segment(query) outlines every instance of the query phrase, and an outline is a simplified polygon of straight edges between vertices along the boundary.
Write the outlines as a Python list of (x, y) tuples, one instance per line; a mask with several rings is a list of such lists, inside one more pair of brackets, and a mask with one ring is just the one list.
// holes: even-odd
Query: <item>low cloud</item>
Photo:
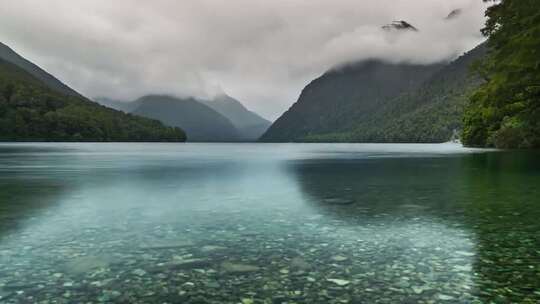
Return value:
[[(345, 63), (370, 58), (376, 58), (396, 62), (429, 63), (454, 58), (483, 41), (479, 31), (483, 24), (485, 4), (478, 0), (381, 0), (373, 1), (351, 0), (237, 0), (231, 1), (209, 0), (166, 0), (146, 1), (124, 0), (49, 0), (45, 1), (23, 0), (4, 0), (0, 18), (0, 40), (43, 67), (88, 97), (105, 96), (121, 99), (133, 99), (148, 93), (165, 93), (183, 96), (191, 95), (205, 97), (224, 92), (242, 100), (250, 108), (273, 120), (296, 100), (303, 86), (329, 68)], [(384, 31), (380, 27), (395, 20), (406, 20), (420, 31)], [(456, 9), (462, 9), (460, 15), (447, 20), (448, 13)]]

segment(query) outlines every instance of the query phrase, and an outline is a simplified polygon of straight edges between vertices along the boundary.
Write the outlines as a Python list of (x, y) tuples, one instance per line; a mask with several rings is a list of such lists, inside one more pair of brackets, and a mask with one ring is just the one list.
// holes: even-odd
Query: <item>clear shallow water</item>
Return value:
[(0, 302), (13, 303), (291, 303), (503, 303), (513, 302), (536, 303), (540, 300), (540, 159), (537, 152), (489, 152), (466, 149), (453, 145), (187, 144), (1, 144), (0, 149)]

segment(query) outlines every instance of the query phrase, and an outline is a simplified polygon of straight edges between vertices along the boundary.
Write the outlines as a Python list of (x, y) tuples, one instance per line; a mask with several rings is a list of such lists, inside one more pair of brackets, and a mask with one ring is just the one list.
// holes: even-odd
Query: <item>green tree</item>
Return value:
[(53, 90), (40, 81), (16, 66), (7, 62), (0, 60), (0, 141), (185, 141), (186, 135), (181, 129), (166, 126), (158, 121), (128, 114), (104, 107), (90, 101), (80, 96), (67, 95)]
[(468, 146), (493, 146), (503, 148), (527, 148), (540, 147), (540, 0), (504, 0), (500, 1), (484, 0), (495, 3), (486, 10), (487, 21), (482, 33), (488, 37), (489, 54), (479, 67), (480, 72), (487, 81), (472, 96), (464, 117), (463, 141)]

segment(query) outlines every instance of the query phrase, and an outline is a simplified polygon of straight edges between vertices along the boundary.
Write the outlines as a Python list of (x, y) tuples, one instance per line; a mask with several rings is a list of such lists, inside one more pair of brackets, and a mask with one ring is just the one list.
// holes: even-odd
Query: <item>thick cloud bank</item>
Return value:
[[(152, 1), (112, 0), (3, 0), (0, 15), (0, 40), (43, 67), (85, 95), (132, 99), (148, 93), (162, 93), (207, 97), (223, 91), (243, 101), (251, 108), (269, 118), (273, 119), (294, 102), (305, 84), (329, 68), (348, 62), (367, 58), (428, 63), (453, 58), (483, 41), (479, 31), (484, 21), (484, 4), (479, 0), (234, 0), (158, 0)], [(420, 31), (384, 31), (381, 26), (395, 20), (406, 20)], [(454, 9), (462, 9), (457, 16), (446, 18)]]

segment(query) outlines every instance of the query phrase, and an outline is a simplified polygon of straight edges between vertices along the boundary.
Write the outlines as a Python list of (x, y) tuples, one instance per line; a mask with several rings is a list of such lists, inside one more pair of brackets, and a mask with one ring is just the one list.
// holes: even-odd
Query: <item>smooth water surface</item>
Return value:
[(268, 144), (52, 144), (0, 144), (0, 302), (11, 303), (434, 303), (539, 303), (540, 297), (540, 154), (533, 152), (507, 152), (464, 149), (456, 145)]

